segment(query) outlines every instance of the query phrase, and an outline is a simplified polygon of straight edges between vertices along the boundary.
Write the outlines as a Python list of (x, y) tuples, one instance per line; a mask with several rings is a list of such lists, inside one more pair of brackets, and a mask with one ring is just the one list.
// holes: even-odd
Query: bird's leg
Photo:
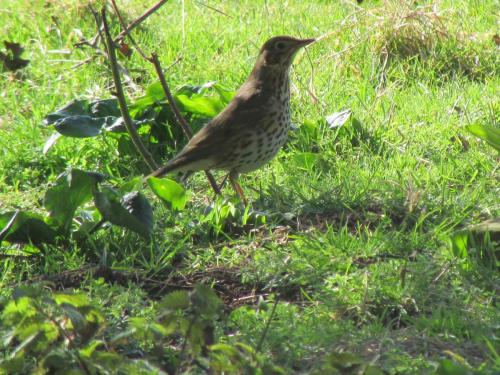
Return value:
[(227, 174), (222, 181), (219, 186), (219, 189), (221, 192), (229, 176), (229, 174)]
[(243, 202), (245, 206), (248, 206), (248, 202), (246, 198), (245, 197), (243, 190), (238, 182), (238, 174), (229, 173), (229, 179), (232, 186), (234, 190), (238, 195)]

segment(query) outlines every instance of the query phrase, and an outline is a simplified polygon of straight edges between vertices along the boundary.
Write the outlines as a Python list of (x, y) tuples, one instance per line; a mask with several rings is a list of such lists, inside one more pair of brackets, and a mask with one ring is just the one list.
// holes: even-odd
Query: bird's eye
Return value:
[(276, 48), (276, 49), (280, 50), (284, 50), (285, 48), (285, 43), (280, 41), (278, 42), (277, 42), (275, 46)]

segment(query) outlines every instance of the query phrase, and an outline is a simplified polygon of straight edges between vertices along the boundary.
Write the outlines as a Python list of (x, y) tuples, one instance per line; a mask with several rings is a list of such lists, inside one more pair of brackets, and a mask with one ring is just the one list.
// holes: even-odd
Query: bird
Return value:
[(214, 169), (227, 171), (231, 185), (245, 205), (249, 204), (238, 181), (239, 175), (253, 171), (261, 167), (274, 158), (286, 141), (290, 127), (290, 69), (295, 55), (301, 48), (313, 43), (316, 39), (300, 39), (289, 36), (275, 36), (266, 41), (260, 49), (255, 65), (247, 79), (238, 90), (233, 98), (223, 110), (192, 137), (182, 150), (164, 166), (149, 174), (146, 178), (163, 176), (169, 173), (182, 173), (185, 177), (197, 171)]

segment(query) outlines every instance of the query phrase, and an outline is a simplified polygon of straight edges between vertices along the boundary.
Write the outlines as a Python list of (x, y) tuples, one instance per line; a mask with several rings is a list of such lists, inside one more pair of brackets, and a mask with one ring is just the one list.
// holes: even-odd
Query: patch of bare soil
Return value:
[(109, 283), (114, 283), (126, 287), (131, 283), (137, 284), (141, 288), (153, 299), (158, 299), (175, 290), (191, 290), (197, 284), (203, 284), (211, 286), (217, 293), (227, 308), (231, 309), (242, 305), (255, 304), (261, 297), (265, 298), (271, 293), (279, 293), (285, 301), (296, 302), (300, 297), (300, 290), (296, 288), (289, 288), (282, 292), (267, 289), (265, 283), (258, 283), (248, 284), (241, 281), (241, 273), (239, 269), (218, 268), (214, 267), (187, 274), (181, 274), (177, 272), (171, 272), (167, 274), (157, 274), (153, 277), (136, 272), (124, 271), (101, 266), (90, 266), (84, 268), (66, 271), (50, 275), (43, 275), (31, 280), (30, 283), (44, 283), (54, 290), (64, 290), (82, 287), (86, 280), (102, 278)]

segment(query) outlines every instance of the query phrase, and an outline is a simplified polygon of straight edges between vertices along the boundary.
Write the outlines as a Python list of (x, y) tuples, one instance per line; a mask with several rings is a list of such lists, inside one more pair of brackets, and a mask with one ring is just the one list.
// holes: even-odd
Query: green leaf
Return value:
[(201, 116), (209, 118), (213, 118), (225, 107), (225, 103), (219, 97), (211, 96), (206, 96), (194, 95), (191, 97), (184, 95), (176, 95), (174, 98), (182, 111)]
[[(129, 201), (125, 202), (121, 200), (119, 195), (115, 191), (110, 188), (105, 188), (102, 192), (97, 190), (94, 191), (94, 203), (105, 220), (117, 225), (131, 230), (137, 233), (147, 240), (149, 240), (151, 236), (152, 219), (150, 222), (142, 222), (143, 218), (153, 214), (147, 214), (146, 204), (144, 202), (146, 198), (135, 198), (141, 201), (137, 204)], [(124, 206), (131, 207), (136, 205), (140, 207), (135, 213), (140, 212), (141, 216), (137, 217)]]
[(472, 375), (472, 372), (470, 371), (465, 367), (453, 361), (448, 359), (445, 359), (440, 362), (439, 366), (433, 374), (434, 375)]
[(469, 235), (467, 231), (458, 231), (452, 235), (451, 239), (452, 251), (455, 256), (461, 259), (466, 259), (468, 255), (468, 243)]
[(206, 286), (202, 284), (197, 284), (193, 290), (190, 295), (191, 302), (195, 310), (198, 314), (202, 314), (210, 316), (216, 315), (222, 305), (221, 301), (213, 289)]
[(189, 293), (185, 291), (175, 291), (166, 295), (161, 301), (158, 306), (158, 310), (174, 310), (185, 309), (189, 306), (190, 302)]
[(57, 349), (49, 352), (43, 359), (41, 364), (43, 369), (46, 371), (42, 373), (60, 373), (71, 374), (71, 369), (77, 366), (74, 362), (69, 352), (62, 349)]
[(121, 112), (118, 104), (118, 100), (114, 98), (109, 99), (99, 100), (90, 103), (90, 112), (93, 117), (109, 117), (107, 116), (116, 117), (121, 117)]
[(229, 103), (234, 97), (235, 96), (235, 92), (227, 89), (223, 87), (219, 84), (215, 84), (211, 87), (218, 93), (222, 100), (225, 104)]
[(489, 125), (474, 124), (466, 126), (466, 130), (467, 130), (474, 135), (485, 141), (490, 145), (500, 152), (500, 128)]
[(80, 355), (85, 358), (90, 358), (92, 355), (99, 347), (104, 346), (104, 342), (101, 340), (93, 340), (87, 345), (81, 349), (79, 351)]
[(362, 358), (354, 354), (346, 352), (340, 353), (332, 353), (324, 358), (325, 363), (334, 368), (339, 370), (352, 368), (354, 366), (361, 365), (365, 362)]
[(36, 245), (44, 243), (54, 243), (57, 233), (50, 227), (46, 223), (43, 217), (37, 214), (23, 211), (14, 211), (0, 214), (0, 242), (3, 240), (13, 243), (32, 243)]
[(165, 93), (162, 86), (160, 81), (158, 81), (146, 87), (146, 96), (147, 96), (157, 101), (160, 101), (165, 99), (166, 98)]
[[(64, 107), (51, 114), (47, 115), (44, 121), (44, 125), (53, 125), (57, 132), (66, 136), (79, 138), (94, 137), (100, 134), (103, 128), (111, 127), (121, 115), (116, 98), (96, 101), (90, 103), (86, 100), (75, 100)], [(45, 148), (47, 150), (55, 142), (52, 136), (47, 142)]]
[(64, 304), (71, 305), (76, 307), (89, 306), (89, 303), (90, 304), (88, 299), (85, 295), (81, 294), (54, 293), (53, 298), (54, 296), (54, 301), (58, 304)]
[(24, 297), (29, 297), (30, 299), (39, 297), (43, 294), (42, 293), (41, 289), (36, 287), (32, 285), (20, 285), (22, 286), (17, 286), (14, 290), (12, 294), (12, 299), (17, 300)]
[(24, 356), (17, 356), (19, 357), (14, 357), (2, 359), (0, 361), (0, 370), (6, 371), (4, 372), (0, 371), (0, 374), (6, 374), (23, 373), (23, 369), (26, 364), (26, 360), (25, 360)]
[(146, 92), (144, 96), (135, 99), (133, 103), (129, 106), (129, 110), (132, 117), (136, 118), (141, 115), (147, 110), (155, 105), (155, 103), (161, 102), (165, 100), (165, 94), (162, 87), (159, 81), (150, 85), (146, 88)]
[(135, 192), (131, 192), (123, 196), (122, 201), (123, 206), (127, 209), (127, 211), (143, 224), (149, 236), (151, 235), (153, 228), (153, 213), (152, 208), (149, 202), (143, 195), (136, 191)]
[(135, 317), (129, 319), (129, 324), (134, 330), (135, 335), (140, 335), (138, 336), (146, 337), (152, 334), (157, 337), (164, 337), (171, 333), (167, 328), (160, 324), (145, 318)]
[(1, 315), (2, 323), (8, 325), (15, 325), (25, 318), (34, 317), (37, 313), (37, 311), (33, 304), (32, 299), (28, 297), (21, 297), (14, 300), (8, 302), (8, 303), (3, 310)]
[(318, 160), (319, 159), (319, 155), (315, 153), (305, 152), (301, 153), (300, 153), (293, 155), (293, 160), (296, 165), (300, 168), (308, 170), (311, 170)]
[(318, 131), (319, 133), (318, 123), (314, 121), (305, 119), (299, 129), (301, 133), (305, 135), (308, 138), (313, 140), (317, 140), (318, 138)]
[(87, 323), (85, 318), (81, 312), (74, 306), (70, 304), (66, 303), (61, 303), (61, 307), (65, 314), (70, 320), (72, 324), (74, 329), (78, 332), (84, 329)]
[(69, 231), (75, 211), (78, 207), (92, 199), (92, 192), (96, 185), (103, 179), (102, 175), (77, 169), (70, 169), (59, 176), (56, 181), (55, 185), (47, 190), (44, 201), (44, 206), (49, 212), (51, 219), (65, 232)]
[(66, 117), (56, 122), (54, 126), (57, 132), (65, 136), (80, 138), (94, 137), (100, 134), (103, 126), (113, 124), (117, 118), (111, 117), (107, 117), (98, 119), (86, 116), (72, 116)]
[(183, 187), (173, 180), (165, 178), (161, 179), (152, 177), (147, 180), (148, 184), (154, 193), (162, 200), (168, 204), (171, 209), (176, 210), (183, 210), (187, 202), (187, 195), (186, 191)]
[(51, 125), (64, 118), (71, 116), (75, 116), (79, 115), (86, 114), (90, 111), (90, 106), (87, 100), (74, 100), (63, 107), (59, 109), (54, 112), (47, 115), (43, 121), (45, 125)]

